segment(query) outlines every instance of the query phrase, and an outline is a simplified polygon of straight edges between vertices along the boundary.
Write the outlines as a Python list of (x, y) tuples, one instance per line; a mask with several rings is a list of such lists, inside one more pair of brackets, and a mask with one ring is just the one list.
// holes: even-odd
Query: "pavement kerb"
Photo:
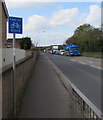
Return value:
[[(45, 56), (47, 60), (50, 64), (53, 70), (54, 70), (61, 81), (63, 85), (70, 94), (69, 88), (70, 90), (71, 87), (71, 83), (69, 79), (67, 79), (67, 77), (62, 73), (60, 69), (58, 69), (58, 68), (45, 54)], [(66, 82), (66, 83), (65, 84), (65, 82)]]
[(72, 93), (73, 89), (72, 91), (71, 82), (70, 83), (69, 79), (67, 79), (65, 75), (60, 71), (62, 70), (59, 70), (57, 66), (45, 55), (45, 57), (47, 60), (51, 67), (51, 69), (53, 69), (60, 81), (63, 86), (68, 93), (70, 97), (70, 101), (71, 100), (73, 104), (70, 105), (73, 107), (70, 108), (72, 112), (72, 117), (70, 118), (81, 118), (80, 113), (79, 115), (77, 110), (76, 112), (77, 109), (75, 105), (76, 102), (74, 101), (74, 97)]

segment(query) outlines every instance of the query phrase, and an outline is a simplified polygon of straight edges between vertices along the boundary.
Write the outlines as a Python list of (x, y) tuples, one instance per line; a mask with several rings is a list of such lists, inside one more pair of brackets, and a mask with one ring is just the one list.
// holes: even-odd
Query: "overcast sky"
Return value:
[[(98, 0), (94, 2), (54, 2), (48, 2), (48, 0), (46, 0), (43, 2), (38, 2), (31, 0), (31, 2), (26, 0), (22, 0), (22, 2), (18, 0), (15, 0), (15, 2), (12, 2), (12, 0), (6, 0), (7, 8), (8, 8), (9, 16), (20, 17), (24, 18), (23, 19), (23, 34), (21, 35), (16, 35), (16, 37), (24, 37), (28, 36), (32, 38), (32, 41), (38, 44), (39, 45), (45, 46), (46, 45), (63, 44), (68, 37), (72, 36), (74, 31), (78, 26), (83, 24), (88, 23), (95, 27), (100, 27), (101, 23), (101, 4)], [(12, 34), (8, 34), (8, 37), (12, 37)]]

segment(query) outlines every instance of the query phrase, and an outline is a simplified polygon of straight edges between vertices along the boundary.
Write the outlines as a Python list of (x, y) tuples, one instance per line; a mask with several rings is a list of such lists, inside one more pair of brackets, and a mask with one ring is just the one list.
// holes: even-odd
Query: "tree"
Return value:
[(84, 32), (84, 34), (90, 30), (91, 30), (95, 29), (89, 24), (83, 24), (85, 25), (81, 25), (78, 27), (77, 28), (74, 33), (74, 35), (78, 35), (82, 33), (83, 34)]
[(20, 48), (26, 50), (31, 49), (32, 41), (31, 43), (31, 38), (29, 37), (25, 37), (21, 39), (20, 44)]
[(92, 27), (90, 24), (86, 24), (79, 26), (74, 32), (73, 36), (69, 38), (66, 40), (66, 44), (68, 45), (72, 43), (74, 43), (78, 45), (79, 47), (80, 45), (80, 49), (83, 53), (84, 51), (87, 52), (99, 52), (103, 51), (103, 38), (102, 31), (100, 29)]

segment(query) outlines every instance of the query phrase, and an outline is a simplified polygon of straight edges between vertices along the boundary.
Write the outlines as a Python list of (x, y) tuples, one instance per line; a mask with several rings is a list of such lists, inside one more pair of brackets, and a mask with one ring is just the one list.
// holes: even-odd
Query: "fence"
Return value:
[[(62, 81), (64, 85), (67, 89), (70, 95), (71, 95), (72, 102), (74, 105), (72, 106), (76, 109), (75, 112), (75, 116), (73, 117), (78, 118), (83, 118), (83, 120), (101, 120), (103, 119), (103, 115), (101, 111), (86, 97), (78, 88), (74, 85), (61, 73), (61, 75), (65, 78), (62, 78)], [(60, 71), (59, 72), (60, 74)]]
[(72, 93), (74, 100), (74, 102), (78, 111), (78, 113), (81, 117), (82, 118), (87, 118), (88, 120), (92, 120), (90, 119), (94, 120), (98, 120), (99, 118), (99, 120), (103, 118), (102, 113), (89, 99), (85, 96), (73, 85), (71, 85), (72, 89)]
[(92, 57), (103, 58), (103, 52), (82, 52), (82, 55), (85, 56)]

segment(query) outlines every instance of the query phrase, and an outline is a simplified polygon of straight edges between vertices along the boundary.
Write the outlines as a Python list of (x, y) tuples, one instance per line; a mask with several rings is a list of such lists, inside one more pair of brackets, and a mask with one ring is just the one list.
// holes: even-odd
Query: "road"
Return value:
[(86, 57), (82, 58), (84, 57), (75, 57), (61, 56), (50, 54), (46, 54), (49, 59), (56, 65), (69, 80), (84, 94), (95, 106), (101, 110), (101, 70), (102, 72), (100, 64), (101, 63), (99, 59), (91, 59)]

